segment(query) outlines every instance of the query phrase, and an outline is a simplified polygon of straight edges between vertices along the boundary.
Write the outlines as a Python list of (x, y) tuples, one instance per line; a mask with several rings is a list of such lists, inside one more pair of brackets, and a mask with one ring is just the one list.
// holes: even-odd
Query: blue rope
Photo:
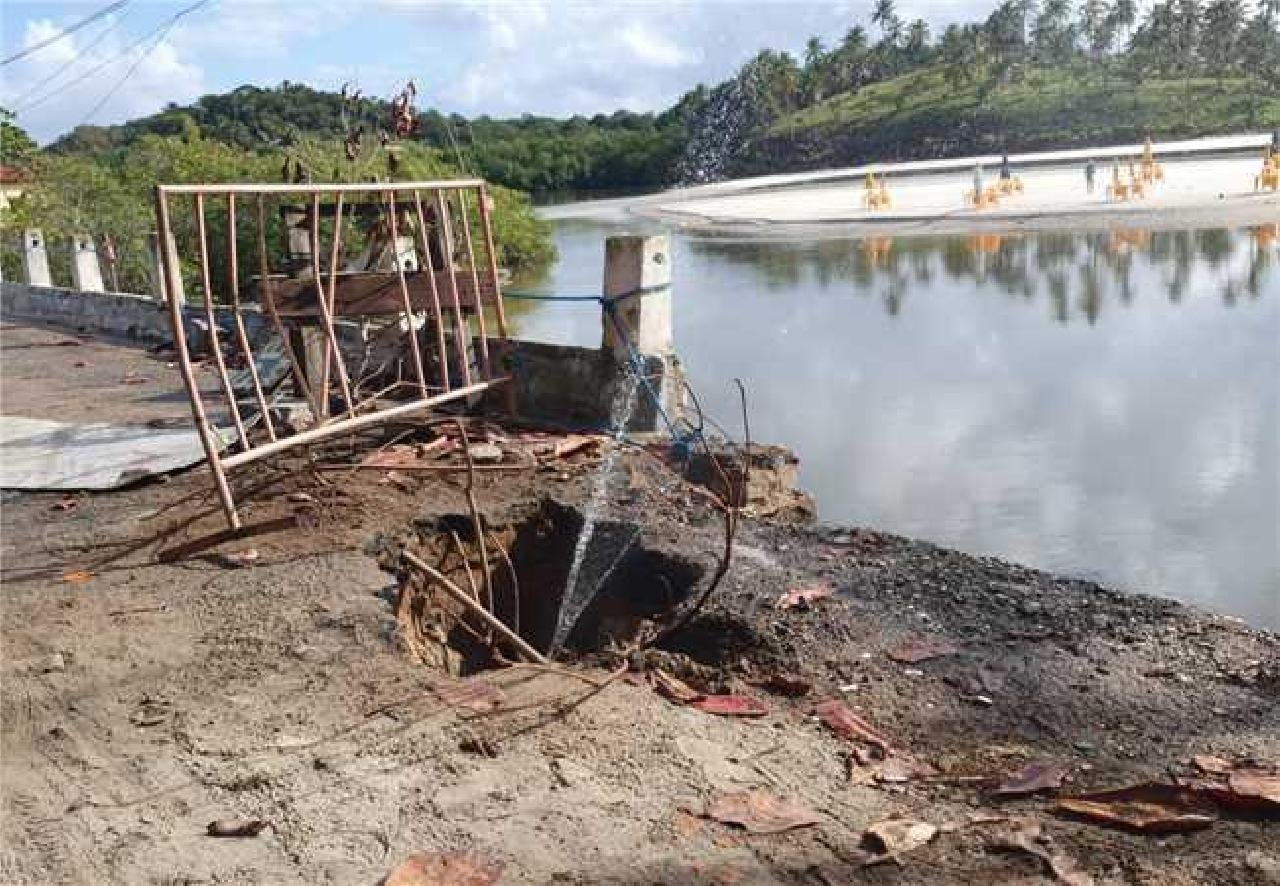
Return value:
[[(693, 444), (700, 440), (707, 445), (701, 428), (690, 426), (689, 432), (681, 433), (663, 407), (659, 394), (654, 388), (645, 371), (644, 360), (616, 313), (619, 302), (634, 297), (639, 297), (666, 290), (668, 286), (650, 286), (637, 288), (610, 298), (602, 295), (578, 295), (538, 293), (504, 290), (504, 298), (533, 301), (552, 302), (594, 302), (602, 306), (627, 352), (627, 365), (645, 392), (672, 439), (674, 454), (682, 461), (687, 461), (693, 451)], [(512, 354), (513, 362), (512, 370), (517, 374), (524, 368), (517, 354)]]

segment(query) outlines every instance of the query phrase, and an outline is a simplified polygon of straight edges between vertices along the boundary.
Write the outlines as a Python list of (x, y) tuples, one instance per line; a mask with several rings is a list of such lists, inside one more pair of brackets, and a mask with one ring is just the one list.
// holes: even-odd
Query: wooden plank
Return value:
[[(333, 317), (388, 315), (402, 313), (404, 306), (398, 275), (390, 272), (358, 272), (341, 274), (337, 278), (333, 299)], [(320, 317), (322, 313), (317, 301), (314, 281), (310, 279), (272, 277), (272, 288), (276, 309), (281, 317)], [(436, 271), (433, 275), (425, 270), (404, 275), (414, 312), (434, 310), (432, 275), (435, 279), (435, 291), (450, 284), (449, 271)], [(475, 286), (469, 274), (460, 274), (457, 280), (460, 307), (465, 311), (475, 311), (477, 304)], [(496, 289), (491, 278), (486, 275), (479, 277), (481, 303), (492, 304), (496, 297)], [(260, 287), (257, 277), (249, 285), (249, 294), (257, 300)]]

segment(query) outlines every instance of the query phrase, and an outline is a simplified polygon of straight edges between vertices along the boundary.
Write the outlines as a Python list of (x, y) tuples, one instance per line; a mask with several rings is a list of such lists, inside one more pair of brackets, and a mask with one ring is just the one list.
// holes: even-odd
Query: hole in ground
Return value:
[[(624, 641), (633, 637), (644, 620), (651, 619), (686, 600), (705, 571), (703, 566), (679, 555), (648, 546), (636, 524), (599, 519), (584, 551), (576, 582), (575, 603), (585, 603), (563, 642), (563, 650), (579, 654), (601, 650), (611, 641)], [(519, 587), (521, 636), (538, 650), (549, 652), (557, 631), (580, 536), (586, 519), (578, 508), (545, 498), (532, 516), (517, 526), (510, 552)], [(509, 572), (504, 569), (495, 571), (495, 598), (507, 602), (508, 612), (498, 612), (508, 624), (512, 596)]]

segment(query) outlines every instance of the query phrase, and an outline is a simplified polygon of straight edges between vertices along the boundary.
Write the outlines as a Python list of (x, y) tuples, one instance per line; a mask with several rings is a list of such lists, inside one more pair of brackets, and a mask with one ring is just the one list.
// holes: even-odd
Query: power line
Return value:
[(100, 18), (128, 4), (129, 0), (117, 0), (105, 7), (65, 29), (59, 33), (35, 45), (24, 49), (0, 61), (0, 66), (6, 65), (39, 51), (90, 24)]
[(197, 0), (199, 1), (181, 10), (162, 25), (156, 38), (138, 57), (121, 78), (85, 116), (79, 125), (84, 125), (123, 87), (140, 65), (161, 42), (182, 17), (207, 4), (211, 0)]
[(14, 107), (19, 106), (33, 95), (41, 90), (52, 81), (68, 71), (80, 61), (86, 58), (89, 52), (97, 46), (107, 36), (119, 28), (127, 16), (127, 12), (126, 15), (113, 20), (91, 41), (85, 45), (75, 59), (60, 67), (42, 80), (29, 88), (20, 96), (14, 100)]
[(25, 113), (64, 93), (70, 88), (127, 56), (162, 30), (166, 32), (183, 16), (206, 4), (210, 0), (201, 0), (196, 3), (181, 10), (168, 20), (160, 24), (119, 52), (23, 107), (14, 109), (21, 113)]

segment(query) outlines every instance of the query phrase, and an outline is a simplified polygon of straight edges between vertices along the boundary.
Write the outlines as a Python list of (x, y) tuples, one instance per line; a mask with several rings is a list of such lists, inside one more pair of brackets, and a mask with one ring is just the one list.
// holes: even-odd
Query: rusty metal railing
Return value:
[[(184, 325), (181, 305), (171, 298), (168, 305), (179, 369), (190, 398), (193, 415), (230, 527), (242, 526), (227, 473), (257, 460), (480, 394), (511, 379), (495, 372), (489, 349), (486, 312), (493, 314), (499, 339), (507, 336), (489, 194), (483, 180), (467, 180), (397, 183), (160, 185), (154, 190), (160, 242), (178, 244), (161, 252), (167, 292), (199, 290), (218, 387), (202, 391)], [(263, 376), (247, 323), (252, 313), (288, 366), (273, 384)], [(370, 329), (392, 341), (390, 363), (349, 366), (352, 351), (368, 353)], [(294, 391), (293, 414), (305, 420), (277, 421), (289, 383)], [(223, 406), (220, 430), (205, 399)], [(217, 315), (230, 311), (230, 336), (224, 336)]]

